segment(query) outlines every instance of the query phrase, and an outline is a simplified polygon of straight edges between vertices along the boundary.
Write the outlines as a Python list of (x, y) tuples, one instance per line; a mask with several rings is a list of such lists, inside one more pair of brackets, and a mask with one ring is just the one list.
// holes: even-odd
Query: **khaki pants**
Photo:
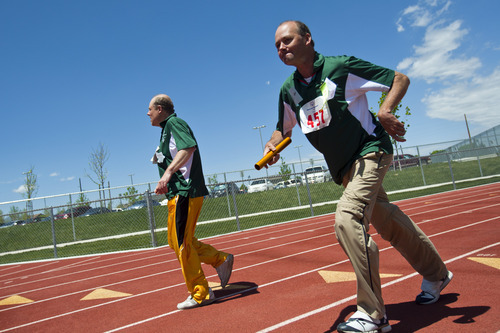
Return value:
[(201, 262), (217, 267), (224, 262), (228, 254), (217, 250), (210, 245), (202, 243), (194, 237), (197, 220), (200, 214), (203, 202), (203, 197), (192, 198), (177, 196), (168, 201), (168, 241), (169, 245), (175, 252), (180, 263), (187, 288), (194, 300), (199, 303), (207, 297), (208, 293), (208, 284), (201, 266)]
[(380, 319), (385, 315), (385, 308), (381, 292), (381, 284), (379, 272), (379, 256), (377, 244), (373, 241), (368, 233), (370, 222), (382, 238), (390, 242), (393, 247), (402, 254), (412, 267), (426, 279), (430, 281), (438, 281), (448, 274), (446, 267), (432, 243), (414, 222), (395, 205), (390, 203), (382, 185), (383, 180), (392, 160), (392, 155), (381, 153), (371, 153), (357, 160), (343, 180), (344, 192), (337, 206), (335, 228), (337, 239), (352, 263), (357, 279), (357, 309), (364, 312), (373, 318)]

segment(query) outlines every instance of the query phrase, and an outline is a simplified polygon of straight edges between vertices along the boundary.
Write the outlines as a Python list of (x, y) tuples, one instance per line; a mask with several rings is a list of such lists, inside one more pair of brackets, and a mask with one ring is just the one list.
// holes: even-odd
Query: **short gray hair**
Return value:
[(162, 106), (163, 109), (170, 113), (173, 113), (174, 111), (174, 106), (172, 101), (170, 97), (166, 95), (162, 94), (161, 94), (154, 97), (154, 102), (152, 103), (156, 106)]

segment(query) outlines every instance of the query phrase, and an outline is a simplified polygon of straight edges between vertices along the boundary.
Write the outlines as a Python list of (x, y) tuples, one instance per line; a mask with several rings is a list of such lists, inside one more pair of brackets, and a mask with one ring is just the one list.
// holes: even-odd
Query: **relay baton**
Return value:
[(286, 137), (284, 140), (277, 145), (275, 151), (270, 151), (260, 160), (255, 164), (255, 169), (259, 170), (267, 164), (275, 155), (279, 153), (288, 146), (291, 142), (291, 141), (290, 137)]

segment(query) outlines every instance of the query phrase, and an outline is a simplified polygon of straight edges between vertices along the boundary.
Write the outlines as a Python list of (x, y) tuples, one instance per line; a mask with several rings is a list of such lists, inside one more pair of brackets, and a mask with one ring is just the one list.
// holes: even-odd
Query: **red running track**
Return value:
[[(214, 268), (205, 266), (204, 270), (218, 300), (210, 306), (179, 312), (175, 305), (188, 297), (180, 269), (172, 251), (167, 247), (148, 250), (0, 266), (0, 332), (256, 332), (331, 332), (355, 310), (356, 281), (349, 279), (352, 268), (333, 234), (334, 215), (330, 214), (206, 239), (207, 243), (235, 255), (235, 263), (229, 287), (223, 290), (217, 287), (219, 281)], [(397, 204), (426, 232), (455, 276), (435, 305), (417, 306), (413, 301), (420, 290), (421, 279), (395, 250), (371, 229), (372, 235), (379, 245), (384, 298), (393, 332), (453, 332), (463, 330), (478, 332), (498, 332), (500, 312), (496, 302), (499, 295), (499, 269), (500, 183), (488, 185), (401, 201)]]

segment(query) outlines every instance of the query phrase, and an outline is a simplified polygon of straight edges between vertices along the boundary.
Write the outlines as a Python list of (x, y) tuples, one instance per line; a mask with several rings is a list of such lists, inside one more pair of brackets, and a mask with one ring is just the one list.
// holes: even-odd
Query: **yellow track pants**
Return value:
[(212, 246), (201, 242), (194, 237), (196, 226), (201, 210), (204, 197), (199, 197), (193, 198), (180, 196), (178, 195), (168, 201), (168, 241), (169, 245), (175, 252), (180, 263), (187, 288), (194, 300), (199, 303), (207, 297), (208, 293), (208, 284), (201, 266), (201, 262), (217, 267), (223, 263), (229, 254), (219, 251)]

